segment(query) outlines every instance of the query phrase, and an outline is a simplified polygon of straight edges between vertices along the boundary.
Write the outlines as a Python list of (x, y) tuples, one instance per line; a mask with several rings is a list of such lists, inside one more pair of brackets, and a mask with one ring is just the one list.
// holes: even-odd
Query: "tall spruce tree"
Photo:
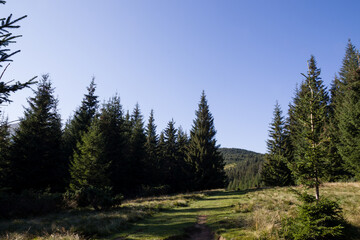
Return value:
[(179, 182), (179, 178), (180, 178), (182, 174), (181, 169), (181, 163), (179, 157), (178, 159), (179, 153), (179, 148), (177, 140), (178, 136), (177, 133), (177, 129), (175, 128), (175, 124), (174, 120), (171, 120), (164, 131), (163, 159), (163, 176), (166, 184), (170, 186), (171, 190), (175, 192), (178, 191), (181, 187), (182, 182)]
[(64, 161), (69, 165), (73, 158), (74, 152), (78, 150), (77, 145), (82, 139), (82, 135), (86, 133), (90, 127), (91, 123), (94, 118), (98, 108), (98, 96), (95, 95), (96, 86), (95, 82), (95, 78), (93, 77), (90, 84), (87, 88), (87, 94), (85, 94), (80, 107), (76, 110), (73, 116), (66, 123), (62, 139)]
[(95, 95), (96, 85), (93, 77), (90, 84), (87, 88), (88, 93), (84, 95), (81, 106), (76, 110), (73, 117), (69, 119), (65, 127), (63, 139), (65, 145), (66, 155), (72, 157), (73, 152), (76, 148), (78, 142), (80, 141), (82, 134), (86, 133), (91, 124), (91, 123), (95, 116), (96, 112), (98, 108), (98, 96)]
[(53, 95), (54, 90), (48, 75), (43, 75), (41, 80), (38, 85), (37, 90), (34, 91), (35, 96), (28, 99), (29, 107), (25, 109), (25, 115), (21, 120), (18, 128), (13, 137), (13, 142), (11, 148), (11, 168), (13, 184), (12, 185), (13, 189), (18, 191), (26, 189), (44, 190), (49, 188), (52, 191), (60, 191), (64, 186), (63, 180), (64, 172), (66, 167), (61, 156), (61, 119), (57, 109), (58, 100)]
[(294, 137), (294, 161), (291, 165), (292, 170), (299, 182), (315, 189), (316, 200), (320, 198), (319, 188), (321, 181), (326, 175), (326, 169), (328, 165), (327, 159), (328, 145), (328, 134), (327, 130), (328, 122), (328, 95), (320, 77), (320, 69), (317, 68), (315, 59), (312, 55), (308, 63), (308, 71), (307, 75), (303, 74), (305, 80), (301, 86), (301, 90), (297, 92), (292, 109), (293, 124), (297, 124), (292, 129), (291, 133)]
[(293, 184), (293, 180), (291, 172), (287, 165), (288, 162), (286, 158), (286, 142), (284, 130), (285, 124), (280, 105), (276, 102), (274, 113), (273, 121), (270, 125), (269, 136), (267, 143), (268, 152), (265, 156), (265, 161), (261, 173), (261, 179), (265, 185), (270, 186), (287, 186)]
[(357, 179), (360, 179), (360, 70), (359, 68), (353, 73), (349, 73), (350, 76), (353, 76), (353, 79), (349, 79), (346, 90), (343, 97), (341, 106), (341, 110), (339, 113), (339, 121), (340, 143), (338, 146), (339, 151), (344, 160), (345, 160), (349, 170), (355, 175)]
[(79, 151), (76, 151), (70, 168), (71, 178), (70, 188), (74, 191), (84, 188), (94, 188), (104, 190), (111, 187), (117, 193), (122, 191), (125, 184), (125, 180), (123, 176), (126, 171), (126, 165), (123, 153), (125, 147), (124, 142), (124, 122), (122, 108), (119, 97), (114, 95), (108, 102), (103, 105), (99, 116), (93, 120), (88, 131), (82, 136), (82, 140), (78, 142), (78, 147)]
[(159, 184), (160, 180), (159, 174), (160, 168), (159, 170), (158, 153), (158, 140), (159, 142), (158, 136), (156, 132), (156, 128), (154, 116), (154, 112), (155, 111), (151, 110), (146, 130), (146, 141), (145, 145), (146, 153), (146, 170), (147, 168), (146, 175), (146, 182), (151, 185), (154, 185)]
[(144, 127), (143, 117), (140, 110), (139, 104), (136, 105), (131, 116), (131, 134), (129, 144), (130, 150), (129, 155), (130, 167), (128, 183), (129, 183), (130, 189), (133, 193), (143, 184), (145, 179), (144, 174), (144, 164), (146, 160), (146, 148), (145, 150), (146, 137)]
[(119, 193), (123, 192), (126, 187), (126, 179), (125, 177), (128, 170), (126, 154), (125, 126), (124, 122), (122, 106), (120, 102), (120, 97), (116, 95), (103, 105), (98, 123), (102, 136), (104, 144), (103, 147), (103, 152), (104, 158), (110, 164), (110, 168), (108, 174), (111, 180), (111, 184), (115, 193)]
[(341, 145), (342, 145), (340, 137), (342, 134), (339, 128), (340, 120), (341, 116), (343, 113), (344, 109), (343, 105), (346, 100), (344, 99), (345, 95), (349, 88), (348, 85), (352, 83), (356, 78), (356, 71), (358, 67), (358, 52), (356, 48), (352, 43), (351, 40), (349, 40), (346, 48), (345, 55), (342, 62), (342, 66), (339, 73), (339, 77), (335, 76), (330, 89), (331, 96), (330, 103), (330, 122), (329, 126), (330, 132), (330, 138), (331, 138), (329, 150), (329, 156), (331, 165), (329, 166), (328, 171), (329, 180), (332, 181), (343, 179), (348, 179), (352, 175), (347, 167), (346, 167), (344, 159), (340, 151)]
[(210, 112), (204, 90), (201, 95), (201, 99), (196, 112), (196, 118), (193, 122), (192, 129), (190, 133), (190, 139), (188, 147), (188, 151), (187, 160), (191, 165), (193, 176), (193, 189), (195, 190), (219, 188), (225, 186), (224, 160), (218, 149), (220, 148), (216, 143), (215, 135), (217, 134), (214, 125), (214, 118)]

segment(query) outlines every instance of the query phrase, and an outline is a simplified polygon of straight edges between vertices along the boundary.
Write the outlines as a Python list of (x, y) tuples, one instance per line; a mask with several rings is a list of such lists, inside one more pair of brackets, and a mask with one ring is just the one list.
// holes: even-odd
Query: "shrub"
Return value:
[(66, 192), (64, 195), (64, 199), (68, 207), (74, 208), (81, 207), (86, 207), (90, 206), (97, 210), (101, 210), (108, 209), (116, 205), (120, 205), (123, 198), (122, 194), (113, 196), (112, 193), (111, 188), (107, 187), (102, 189), (90, 186), (87, 186), (73, 192)]
[(298, 216), (293, 219), (288, 218), (283, 221), (283, 227), (281, 232), (285, 239), (302, 240), (320, 240), (343, 239), (344, 220), (341, 213), (341, 209), (336, 201), (335, 202), (323, 197), (318, 201), (312, 196), (306, 193), (302, 194), (298, 193), (299, 200), (301, 200), (301, 204), (298, 207)]
[(23, 217), (36, 216), (58, 211), (63, 207), (62, 195), (58, 193), (53, 193), (37, 191), (30, 190), (26, 190), (19, 194), (13, 193), (0, 192), (0, 218), (14, 218)]

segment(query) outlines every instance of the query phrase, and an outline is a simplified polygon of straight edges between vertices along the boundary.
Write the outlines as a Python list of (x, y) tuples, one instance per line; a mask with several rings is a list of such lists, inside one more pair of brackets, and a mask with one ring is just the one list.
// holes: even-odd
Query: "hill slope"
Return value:
[(221, 148), (219, 149), (222, 154), (225, 160), (225, 166), (226, 174), (228, 178), (228, 184), (227, 189), (231, 190), (242, 189), (247, 189), (257, 187), (261, 185), (260, 180), (260, 175), (261, 167), (263, 163), (264, 159), (264, 155), (259, 153), (254, 152), (242, 149), (232, 148)]

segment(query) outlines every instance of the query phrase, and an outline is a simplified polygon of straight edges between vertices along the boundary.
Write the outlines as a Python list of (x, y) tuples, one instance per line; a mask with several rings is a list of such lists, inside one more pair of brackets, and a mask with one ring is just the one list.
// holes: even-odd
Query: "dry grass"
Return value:
[(67, 239), (71, 240), (84, 239), (109, 235), (118, 232), (131, 226), (131, 224), (152, 215), (161, 210), (170, 209), (181, 206), (187, 206), (191, 202), (197, 199), (204, 197), (204, 194), (198, 193), (193, 194), (183, 194), (172, 196), (167, 196), (130, 200), (125, 202), (117, 208), (108, 211), (80, 210), (75, 210), (58, 213), (35, 218), (25, 219), (4, 220), (0, 221), (0, 239), (15, 240), (22, 240), (37, 239), (46, 240), (59, 239), (63, 240)]

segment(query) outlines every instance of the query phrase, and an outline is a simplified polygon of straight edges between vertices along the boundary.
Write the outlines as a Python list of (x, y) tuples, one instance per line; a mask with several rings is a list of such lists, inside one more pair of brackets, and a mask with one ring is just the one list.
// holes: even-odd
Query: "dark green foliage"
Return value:
[(265, 161), (262, 167), (261, 176), (261, 181), (267, 186), (286, 186), (293, 185), (294, 183), (292, 178), (292, 174), (290, 170), (287, 165), (287, 159), (282, 155), (275, 154), (273, 155), (269, 154), (265, 155)]
[(261, 173), (261, 179), (265, 185), (270, 186), (286, 186), (294, 184), (293, 178), (290, 170), (287, 165), (288, 161), (285, 156), (286, 156), (286, 140), (284, 130), (285, 123), (283, 119), (282, 112), (278, 103), (276, 103), (274, 112), (274, 116), (273, 121), (270, 126), (269, 134), (269, 138), (267, 142), (268, 152), (265, 156), (265, 161)]
[(329, 112), (328, 107), (328, 96), (326, 90), (320, 77), (320, 69), (317, 68), (315, 59), (312, 55), (309, 61), (309, 70), (307, 75), (302, 75), (307, 79), (301, 84), (301, 88), (297, 93), (293, 104), (290, 108), (290, 115), (292, 121), (291, 132), (294, 149), (294, 160), (291, 164), (291, 169), (299, 182), (311, 187), (315, 187), (316, 196), (319, 198), (319, 186), (321, 181), (326, 175), (326, 169), (329, 165), (327, 161), (328, 145), (328, 116)]
[(224, 159), (225, 164), (228, 165), (235, 163), (239, 163), (239, 162), (248, 160), (251, 161), (258, 161), (263, 158), (263, 154), (257, 153), (255, 152), (242, 149), (234, 148), (219, 148), (219, 151), (222, 155)]
[(340, 143), (338, 146), (339, 151), (341, 155), (346, 162), (349, 167), (349, 170), (355, 175), (357, 179), (360, 179), (360, 68), (355, 73), (354, 78), (347, 85), (347, 89), (344, 95), (341, 107), (341, 112), (339, 115), (339, 121)]
[(96, 85), (93, 78), (88, 88), (87, 86), (88, 93), (84, 95), (81, 106), (75, 111), (74, 115), (66, 124), (64, 131), (63, 137), (63, 141), (64, 157), (67, 162), (70, 163), (73, 157), (74, 151), (77, 151), (77, 143), (81, 141), (82, 135), (86, 133), (90, 127), (91, 123), (94, 118), (97, 111), (98, 105), (98, 99), (97, 101), (98, 96), (95, 95)]
[(63, 180), (64, 172), (66, 167), (61, 157), (61, 120), (57, 110), (57, 105), (58, 101), (53, 95), (53, 89), (48, 75), (44, 75), (39, 83), (36, 91), (34, 91), (35, 97), (29, 98), (28, 103), (30, 106), (25, 109), (25, 115), (21, 120), (18, 128), (13, 137), (11, 149), (11, 174), (12, 186), (14, 190), (18, 191), (26, 189), (44, 190), (50, 188), (51, 191), (58, 191), (63, 189)]
[(260, 174), (261, 168), (263, 164), (264, 160), (264, 155), (259, 153), (254, 152), (241, 149), (231, 148), (219, 148), (220, 152), (224, 158), (225, 166), (225, 170), (228, 181), (227, 189), (230, 190), (244, 189), (248, 189), (257, 187), (261, 187)]
[[(4, 67), (2, 64), (6, 62), (12, 62), (11, 57), (17, 53), (21, 51), (19, 50), (13, 52), (8, 48), (9, 44), (14, 43), (17, 38), (21, 37), (21, 35), (13, 35), (10, 30), (16, 28), (21, 27), (17, 23), (28, 16), (24, 16), (13, 20), (12, 18), (12, 14), (8, 15), (10, 16), (4, 18), (0, 18), (0, 68)], [(15, 84), (8, 84), (13, 81), (2, 81), (3, 75), (9, 65), (7, 65), (0, 75), (0, 106), (4, 102), (11, 102), (10, 98), (9, 100), (10, 93), (15, 92), (22, 89), (30, 86), (30, 85), (35, 83), (34, 81), (35, 77), (28, 81), (24, 83), (18, 82), (13, 83)], [(0, 4), (5, 4), (5, 1), (1, 1)]]
[(105, 210), (110, 208), (114, 206), (120, 205), (123, 198), (122, 194), (113, 196), (111, 187), (98, 188), (93, 186), (87, 186), (76, 190), (72, 192), (66, 192), (64, 195), (64, 199), (68, 207), (76, 208), (81, 207), (86, 207), (90, 206), (97, 210)]
[(175, 127), (174, 119), (168, 123), (167, 127), (164, 131), (163, 138), (161, 146), (161, 175), (163, 178), (163, 185), (168, 185), (172, 192), (178, 192), (182, 191), (187, 190), (189, 186), (188, 179), (188, 165), (185, 159), (186, 155), (187, 137), (185, 133), (180, 129), (180, 133)]
[(103, 134), (100, 127), (99, 121), (97, 118), (91, 125), (89, 131), (82, 136), (82, 140), (78, 144), (78, 151), (74, 153), (74, 157), (71, 163), (70, 168), (71, 181), (70, 182), (70, 189), (74, 192), (84, 188), (85, 189), (91, 187), (100, 189), (104, 189), (110, 186), (110, 180), (108, 174), (108, 169), (111, 163), (105, 157), (105, 143)]
[(224, 187), (225, 183), (224, 161), (222, 156), (219, 151), (219, 147), (216, 143), (215, 135), (216, 131), (214, 125), (214, 120), (211, 113), (210, 113), (205, 94), (203, 91), (197, 112), (196, 113), (196, 118), (193, 123), (192, 129), (190, 133), (190, 139), (188, 149), (187, 160), (191, 166), (191, 168), (193, 179), (193, 189), (195, 190), (219, 188)]
[(0, 120), (0, 192), (2, 191), (1, 190), (8, 187), (9, 181), (9, 167), (10, 161), (9, 163), (10, 151), (10, 135), (9, 126), (6, 118), (5, 120)]
[(247, 189), (260, 187), (262, 184), (260, 178), (261, 167), (262, 167), (264, 160), (262, 155), (258, 157), (253, 159), (252, 158), (240, 161), (235, 166), (229, 167), (225, 167), (225, 169), (228, 181), (227, 190), (243, 190)]
[(345, 102), (344, 96), (347, 91), (348, 93), (348, 84), (351, 84), (356, 76), (356, 72), (358, 65), (358, 57), (357, 59), (358, 52), (353, 44), (349, 41), (346, 50), (345, 56), (343, 60), (343, 64), (340, 70), (339, 75), (335, 77), (332, 83), (330, 91), (331, 95), (330, 104), (330, 122), (329, 126), (330, 138), (331, 140), (329, 146), (329, 157), (330, 165), (328, 169), (328, 180), (331, 181), (346, 179), (348, 179), (353, 176), (346, 167), (345, 164), (344, 159), (340, 153), (340, 149), (342, 144), (340, 137), (342, 134), (339, 127), (340, 119), (343, 114), (344, 110), (343, 105)]
[(117, 96), (113, 96), (107, 103), (103, 105), (100, 116), (98, 122), (101, 133), (102, 141), (105, 144), (100, 144), (103, 148), (102, 154), (105, 161), (110, 164), (108, 173), (109, 175), (113, 189), (115, 193), (121, 193), (126, 186), (126, 180), (125, 176), (127, 171), (126, 146), (126, 140), (124, 134), (125, 128), (123, 116), (123, 112), (122, 107), (120, 103), (120, 98)]
[(46, 214), (53, 213), (62, 209), (63, 207), (62, 194), (57, 193), (53, 193), (38, 191), (26, 190), (19, 194), (0, 192), (0, 218), (20, 218), (33, 216), (37, 216)]
[(146, 163), (145, 161), (146, 166), (145, 167), (147, 171), (146, 170), (146, 175), (147, 183), (151, 185), (155, 185), (160, 183), (161, 180), (158, 173), (159, 173), (160, 169), (159, 155), (158, 142), (159, 141), (158, 136), (156, 132), (156, 127), (154, 117), (154, 112), (152, 109), (151, 111), (146, 130), (146, 141), (145, 145), (146, 153)]
[(302, 240), (328, 240), (332, 239), (336, 240), (340, 239), (344, 239), (344, 220), (342, 216), (341, 209), (336, 201), (335, 202), (323, 197), (321, 200), (317, 201), (315, 197), (305, 193), (303, 194), (297, 193), (302, 203), (298, 206), (298, 216), (294, 219), (286, 219), (283, 223), (282, 234), (285, 239)]

